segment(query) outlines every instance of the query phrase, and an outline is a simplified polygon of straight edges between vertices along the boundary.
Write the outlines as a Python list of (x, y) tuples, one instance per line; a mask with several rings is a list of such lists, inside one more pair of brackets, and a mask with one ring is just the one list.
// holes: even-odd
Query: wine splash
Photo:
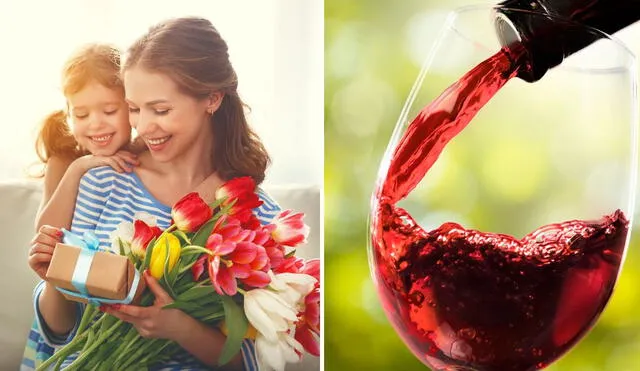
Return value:
[(451, 86), (437, 99), (421, 111), (408, 127), (391, 158), (386, 177), (374, 194), (371, 230), (375, 276), (383, 306), (394, 327), (410, 348), (424, 363), (437, 370), (518, 371), (535, 370), (546, 366), (565, 352), (589, 329), (603, 309), (611, 294), (622, 258), (628, 231), (628, 221), (619, 209), (597, 221), (569, 221), (540, 227), (520, 240), (510, 236), (469, 230), (455, 223), (446, 223), (430, 232), (422, 229), (407, 212), (395, 204), (409, 194), (426, 174), (450, 140), (463, 130), (475, 115), (519, 70), (523, 50), (512, 47), (503, 49), (476, 67)]

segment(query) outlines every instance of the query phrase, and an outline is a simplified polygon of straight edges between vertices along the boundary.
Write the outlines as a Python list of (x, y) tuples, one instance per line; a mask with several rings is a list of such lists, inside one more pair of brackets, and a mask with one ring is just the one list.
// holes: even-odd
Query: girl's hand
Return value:
[(122, 150), (111, 156), (102, 156), (88, 155), (78, 158), (74, 163), (81, 167), (85, 172), (93, 168), (103, 166), (110, 166), (119, 173), (126, 172), (133, 172), (133, 167), (140, 164), (136, 154)]
[(56, 244), (62, 241), (63, 232), (59, 229), (48, 225), (43, 225), (31, 242), (31, 247), (28, 254), (28, 262), (30, 267), (41, 279), (46, 280), (46, 273), (50, 264), (54, 249)]
[(140, 335), (145, 338), (152, 338), (165, 339), (176, 341), (182, 337), (186, 331), (189, 331), (189, 323), (197, 321), (179, 309), (163, 309), (164, 306), (173, 302), (172, 298), (152, 276), (146, 270), (143, 275), (147, 285), (156, 298), (152, 306), (146, 307), (131, 305), (103, 305), (99, 309), (121, 320), (132, 324), (137, 330)]

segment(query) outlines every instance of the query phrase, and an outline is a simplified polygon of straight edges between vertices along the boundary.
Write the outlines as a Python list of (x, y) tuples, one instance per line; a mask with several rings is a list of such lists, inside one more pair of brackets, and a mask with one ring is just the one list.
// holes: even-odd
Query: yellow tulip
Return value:
[(157, 240), (154, 245), (149, 264), (149, 270), (151, 275), (158, 280), (162, 278), (164, 273), (165, 262), (167, 258), (167, 252), (169, 256), (167, 271), (171, 271), (177, 262), (180, 255), (181, 249), (180, 240), (175, 235), (168, 233), (164, 233)]
[[(248, 324), (248, 327), (246, 332), (244, 336), (245, 339), (250, 339), (254, 340), (256, 339), (257, 331), (251, 324)], [(228, 329), (225, 321), (222, 321), (219, 327), (220, 327), (221, 332), (226, 336), (228, 336)]]

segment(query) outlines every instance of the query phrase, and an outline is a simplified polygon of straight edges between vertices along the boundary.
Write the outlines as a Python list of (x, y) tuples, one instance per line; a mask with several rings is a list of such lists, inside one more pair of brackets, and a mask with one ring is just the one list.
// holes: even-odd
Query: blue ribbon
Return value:
[(85, 231), (82, 238), (62, 228), (63, 236), (62, 243), (81, 248), (72, 276), (71, 283), (76, 288), (77, 292), (72, 291), (57, 287), (59, 291), (73, 297), (87, 300), (89, 304), (95, 305), (108, 304), (128, 304), (132, 302), (140, 279), (140, 275), (138, 271), (134, 269), (134, 278), (130, 289), (126, 298), (121, 300), (95, 297), (89, 295), (86, 285), (86, 283), (95, 252), (102, 251), (109, 252), (111, 251), (100, 248), (99, 244), (99, 240), (93, 232)]

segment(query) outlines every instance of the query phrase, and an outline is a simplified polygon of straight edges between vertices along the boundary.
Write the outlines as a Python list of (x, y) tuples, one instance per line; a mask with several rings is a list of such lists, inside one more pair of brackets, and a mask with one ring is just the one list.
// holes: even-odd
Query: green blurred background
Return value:
[[(470, 2), (457, 0), (405, 0), (398, 2), (383, 0), (367, 0), (353, 1), (325, 0), (325, 229), (324, 364), (326, 370), (423, 370), (427, 369), (409, 351), (393, 330), (381, 308), (369, 271), (366, 248), (367, 222), (370, 197), (379, 163), (408, 93), (419, 71), (421, 59), (434, 41), (448, 11)], [(637, 286), (640, 281), (640, 257), (638, 233), (636, 228), (622, 274), (609, 305), (593, 330), (573, 349), (547, 370), (565, 371), (640, 370), (640, 291)], [(467, 217), (490, 230), (493, 225), (491, 215), (505, 205), (476, 189), (464, 189), (470, 184), (465, 177), (479, 171), (490, 178), (492, 170), (446, 166), (445, 160), (429, 193), (443, 195), (443, 187), (459, 187), (447, 192), (466, 196), (456, 199), (439, 199), (441, 203)], [(545, 197), (544, 187), (538, 184), (544, 176), (541, 172), (514, 184), (497, 183), (512, 199)], [(494, 147), (487, 149), (479, 143), (461, 140), (448, 156), (485, 158), (498, 150)], [(434, 97), (447, 85), (442, 82), (459, 76), (445, 76), (445, 80), (431, 83), (425, 96)], [(462, 210), (470, 194), (474, 195), (475, 210)], [(520, 151), (526, 158), (536, 147), (529, 146)], [(541, 170), (552, 165), (550, 157), (540, 164)], [(473, 164), (473, 161), (452, 161), (447, 164)], [(637, 53), (639, 43), (630, 47)], [(486, 113), (485, 121), (495, 113)], [(416, 48), (424, 50), (416, 55)]]

